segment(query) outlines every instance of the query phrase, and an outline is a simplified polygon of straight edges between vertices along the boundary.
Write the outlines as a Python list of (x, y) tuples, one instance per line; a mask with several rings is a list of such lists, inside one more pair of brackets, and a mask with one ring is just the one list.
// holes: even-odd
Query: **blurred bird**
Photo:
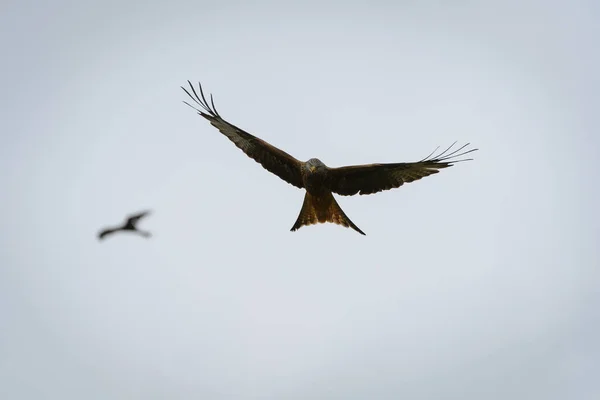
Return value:
[(148, 210), (135, 214), (129, 215), (121, 226), (110, 228), (106, 228), (98, 233), (98, 239), (101, 240), (107, 236), (115, 233), (121, 231), (127, 231), (134, 232), (144, 237), (149, 237), (151, 236), (150, 232), (146, 231), (139, 230), (136, 226), (139, 220), (143, 218), (152, 212)]
[(439, 154), (433, 155), (437, 149), (428, 156), (418, 162), (400, 163), (380, 163), (330, 168), (318, 159), (312, 158), (305, 162), (299, 160), (261, 139), (224, 120), (217, 111), (211, 94), (209, 104), (199, 83), (199, 96), (192, 83), (188, 80), (192, 92), (181, 87), (199, 108), (183, 101), (208, 121), (247, 155), (259, 163), (267, 170), (290, 184), (302, 189), (306, 189), (303, 205), (296, 221), (290, 231), (294, 231), (305, 225), (329, 222), (352, 228), (360, 234), (365, 235), (346, 215), (333, 196), (333, 193), (346, 196), (358, 194), (365, 195), (400, 187), (405, 183), (413, 182), (427, 176), (438, 173), (440, 169), (450, 167), (455, 163), (471, 159), (457, 159), (478, 149), (464, 150), (468, 143), (455, 150), (450, 151), (456, 142)]

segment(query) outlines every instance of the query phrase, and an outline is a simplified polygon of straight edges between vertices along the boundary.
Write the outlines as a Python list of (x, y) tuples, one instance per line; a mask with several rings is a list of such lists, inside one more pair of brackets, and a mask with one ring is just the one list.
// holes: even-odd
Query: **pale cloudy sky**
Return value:
[[(600, 289), (598, 163), (600, 116), (600, 5), (591, 1), (333, 2), (251, 2), (14, 1), (3, 4), (0, 15), (1, 75), (0, 202), (0, 399), (600, 399), (597, 377), (600, 355)], [(395, 190), (370, 196), (338, 197), (341, 207), (368, 236), (329, 223), (289, 232), (302, 205), (303, 193), (268, 173), (182, 103), (185, 80), (201, 81), (225, 118), (305, 161), (315, 156), (331, 166), (376, 162), (414, 161), (456, 140), (479, 148), (474, 160)], [(127, 213), (147, 208), (156, 212), (141, 225), (155, 234), (151, 241), (127, 234), (99, 243), (94, 236), (100, 227), (120, 222)]]

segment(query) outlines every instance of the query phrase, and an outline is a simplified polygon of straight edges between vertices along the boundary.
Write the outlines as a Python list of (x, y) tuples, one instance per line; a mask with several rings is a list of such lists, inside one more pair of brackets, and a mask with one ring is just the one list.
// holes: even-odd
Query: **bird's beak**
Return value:
[(310, 171), (313, 172), (315, 171), (316, 167), (312, 165), (310, 166), (309, 167)]

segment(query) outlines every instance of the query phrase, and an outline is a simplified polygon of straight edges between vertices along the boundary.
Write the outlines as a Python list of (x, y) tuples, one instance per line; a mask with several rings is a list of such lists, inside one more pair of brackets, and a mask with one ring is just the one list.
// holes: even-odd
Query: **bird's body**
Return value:
[(328, 167), (318, 159), (312, 158), (301, 166), (304, 187), (308, 193), (314, 196), (319, 196), (331, 192), (331, 188), (327, 188), (327, 173)]
[(329, 169), (323, 162), (313, 157), (301, 165), (302, 180), (306, 193), (300, 213), (296, 221), (291, 230), (294, 231), (300, 228), (301, 226), (327, 222), (339, 224), (346, 227), (350, 227), (360, 233), (365, 235), (345, 214), (333, 196), (332, 189), (328, 183)]
[(468, 144), (448, 153), (454, 144), (443, 152), (432, 158), (433, 153), (419, 162), (358, 165), (336, 168), (330, 168), (317, 158), (312, 158), (305, 162), (301, 162), (292, 156), (226, 121), (217, 113), (212, 97), (209, 105), (199, 84), (200, 97), (188, 80), (192, 93), (182, 88), (201, 110), (184, 101), (228, 138), (247, 155), (259, 163), (266, 169), (291, 184), (306, 191), (302, 208), (298, 217), (291, 230), (294, 231), (305, 225), (329, 222), (352, 228), (358, 232), (364, 234), (345, 214), (333, 196), (333, 192), (341, 195), (370, 194), (399, 187), (406, 182), (411, 182), (436, 173), (440, 169), (448, 167), (461, 160), (455, 159), (478, 149), (474, 149), (460, 153)]
[(127, 216), (123, 224), (119, 226), (110, 228), (105, 228), (99, 232), (98, 237), (101, 240), (107, 236), (121, 231), (126, 231), (133, 232), (141, 236), (145, 237), (149, 237), (151, 236), (150, 232), (137, 229), (137, 224), (139, 220), (146, 216), (150, 214), (150, 211), (143, 211), (145, 212), (138, 213), (131, 215)]

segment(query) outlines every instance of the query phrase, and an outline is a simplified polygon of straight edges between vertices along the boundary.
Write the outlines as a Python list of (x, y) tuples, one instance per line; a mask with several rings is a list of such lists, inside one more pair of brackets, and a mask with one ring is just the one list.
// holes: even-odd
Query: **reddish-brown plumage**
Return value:
[(195, 107), (185, 101), (184, 103), (193, 108), (247, 155), (259, 163), (267, 170), (296, 187), (307, 189), (302, 209), (298, 218), (291, 230), (294, 231), (304, 225), (329, 222), (352, 228), (365, 235), (343, 212), (333, 197), (332, 192), (342, 195), (371, 194), (400, 187), (402, 185), (439, 172), (439, 169), (446, 168), (457, 162), (465, 161), (469, 159), (456, 160), (460, 157), (478, 149), (473, 149), (460, 153), (469, 143), (449, 153), (454, 144), (438, 155), (431, 157), (435, 151), (421, 161), (408, 163), (372, 164), (330, 168), (317, 159), (311, 159), (303, 163), (287, 153), (224, 120), (217, 111), (211, 95), (209, 105), (199, 84), (199, 96), (192, 84), (188, 80), (193, 96), (187, 89), (181, 87), (200, 108)]
[(366, 234), (356, 226), (345, 214), (331, 193), (326, 193), (320, 196), (314, 196), (306, 192), (300, 213), (291, 231), (295, 231), (305, 225), (309, 225), (328, 222), (341, 225), (345, 227), (349, 227), (364, 235)]

